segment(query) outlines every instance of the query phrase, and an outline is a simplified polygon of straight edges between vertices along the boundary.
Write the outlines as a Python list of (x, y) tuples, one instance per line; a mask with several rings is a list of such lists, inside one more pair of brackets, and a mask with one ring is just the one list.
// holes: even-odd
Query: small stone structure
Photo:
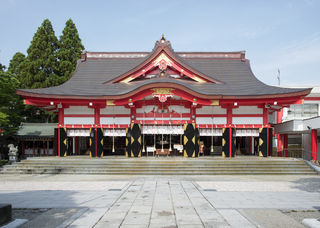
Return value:
[(9, 158), (9, 160), (12, 164), (12, 162), (16, 162), (17, 160), (17, 155), (18, 149), (17, 145), (16, 148), (13, 144), (9, 144), (8, 146), (9, 150), (8, 154)]

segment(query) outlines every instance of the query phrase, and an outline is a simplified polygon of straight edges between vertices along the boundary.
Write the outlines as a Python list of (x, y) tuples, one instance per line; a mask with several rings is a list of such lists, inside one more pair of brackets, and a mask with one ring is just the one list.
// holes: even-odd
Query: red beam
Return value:
[(166, 118), (178, 118), (185, 117), (190, 118), (191, 116), (191, 114), (189, 113), (181, 113), (183, 114), (175, 113), (157, 113), (151, 112), (149, 113), (136, 113), (136, 117), (139, 118), (163, 118), (161, 117)]
[[(95, 115), (93, 114), (64, 114), (63, 117), (95, 117)], [(60, 118), (60, 115), (59, 116)]]
[(196, 127), (199, 128), (205, 128), (209, 129), (214, 128), (225, 128), (227, 127), (234, 128), (238, 129), (237, 128), (241, 129), (242, 128), (252, 129), (263, 128), (268, 128), (272, 127), (270, 125), (254, 124), (243, 124), (239, 125), (219, 124), (212, 124), (214, 125), (208, 124), (197, 124)]

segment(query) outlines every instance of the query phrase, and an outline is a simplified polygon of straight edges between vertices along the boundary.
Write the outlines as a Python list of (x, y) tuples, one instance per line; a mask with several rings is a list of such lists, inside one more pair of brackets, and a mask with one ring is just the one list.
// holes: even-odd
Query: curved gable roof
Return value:
[[(156, 43), (154, 50), (150, 53), (145, 52), (125, 53), (114, 52), (102, 53), (86, 52), (78, 65), (74, 74), (68, 81), (61, 85), (55, 87), (36, 89), (23, 89), (17, 90), (18, 94), (31, 97), (41, 97), (72, 98), (76, 99), (85, 98), (96, 99), (109, 97), (122, 96), (129, 94), (138, 89), (152, 86), (156, 87), (157, 84), (176, 85), (194, 92), (200, 95), (229, 97), (241, 99), (250, 97), (255, 98), (266, 96), (291, 96), (294, 94), (299, 94), (299, 96), (307, 95), (311, 89), (305, 88), (300, 88), (296, 89), (271, 86), (265, 84), (257, 79), (252, 72), (248, 61), (245, 61), (244, 52), (173, 52), (169, 40), (165, 45), (161, 46), (160, 42)], [(215, 83), (201, 83), (183, 80), (166, 78), (156, 78), (138, 81), (133, 81), (129, 83), (105, 83), (120, 81), (145, 65), (161, 53), (164, 49), (177, 62), (185, 67)]]

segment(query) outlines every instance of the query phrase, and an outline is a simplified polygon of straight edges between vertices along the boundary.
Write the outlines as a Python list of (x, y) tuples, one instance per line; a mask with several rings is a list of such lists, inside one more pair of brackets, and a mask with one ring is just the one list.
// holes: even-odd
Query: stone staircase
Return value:
[(194, 158), (126, 158), (119, 159), (104, 157), (106, 158), (84, 158), (74, 159), (70, 158), (39, 158), (24, 160), (15, 164), (4, 166), (0, 172), (0, 174), (82, 174), (105, 175), (313, 175), (317, 174), (313, 169), (302, 160), (294, 159), (273, 159), (267, 158), (245, 159), (238, 159), (234, 158), (230, 159)]

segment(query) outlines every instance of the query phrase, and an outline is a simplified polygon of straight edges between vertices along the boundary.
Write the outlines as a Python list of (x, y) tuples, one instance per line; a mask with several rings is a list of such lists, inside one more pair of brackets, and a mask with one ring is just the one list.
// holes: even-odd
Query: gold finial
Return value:
[(160, 40), (161, 43), (164, 43), (165, 42), (165, 38), (163, 33), (162, 35), (162, 38)]

